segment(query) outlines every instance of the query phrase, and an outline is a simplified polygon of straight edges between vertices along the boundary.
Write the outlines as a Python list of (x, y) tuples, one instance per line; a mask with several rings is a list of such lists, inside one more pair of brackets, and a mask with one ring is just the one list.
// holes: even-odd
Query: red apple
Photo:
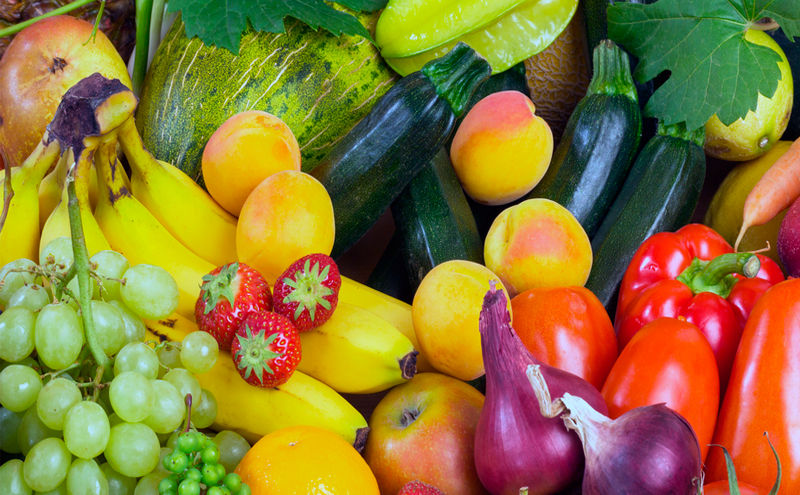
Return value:
[(382, 495), (395, 495), (407, 481), (419, 480), (437, 487), (446, 494), (470, 495), (483, 495), (487, 493), (480, 483), (474, 465), (474, 435), (484, 400), (481, 393), (463, 381), (438, 373), (419, 373), (409, 381), (390, 390), (373, 411), (369, 423), (370, 429), (364, 456), (377, 479)]
[(92, 42), (90, 38), (93, 27), (91, 23), (69, 16), (55, 16), (37, 22), (18, 33), (9, 45), (0, 62), (0, 145), (9, 166), (19, 166), (35, 147), (53, 116), (63, 94), (74, 84), (85, 77), (97, 72), (111, 79), (117, 79), (130, 88), (132, 84), (124, 61), (104, 33), (98, 31)]

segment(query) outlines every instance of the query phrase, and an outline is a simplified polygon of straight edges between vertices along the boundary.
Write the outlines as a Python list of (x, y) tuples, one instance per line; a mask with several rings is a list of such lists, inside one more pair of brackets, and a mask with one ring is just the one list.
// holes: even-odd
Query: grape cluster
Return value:
[[(158, 493), (158, 483), (170, 474), (158, 467), (166, 444), (190, 414), (192, 427), (207, 428), (214, 422), (218, 403), (210, 392), (202, 388), (194, 375), (208, 371), (216, 363), (218, 348), (214, 337), (199, 331), (187, 334), (181, 342), (147, 343), (144, 319), (166, 317), (177, 307), (178, 293), (174, 280), (164, 269), (150, 265), (131, 265), (123, 255), (113, 251), (101, 251), (91, 257), (91, 308), (95, 348), (88, 344), (78, 299), (80, 294), (72, 262), (71, 239), (59, 237), (45, 247), (39, 264), (22, 258), (0, 268), (0, 383), (0, 450), (14, 457), (0, 466), (0, 493), (10, 495), (35, 492), (145, 495)], [(183, 398), (189, 394), (196, 398), (189, 412)], [(97, 346), (107, 361), (105, 367), (97, 363)], [(237, 453), (245, 440), (233, 432), (226, 433), (236, 435)]]
[(247, 495), (251, 493), (250, 488), (244, 483), (238, 474), (231, 472), (227, 472), (225, 465), (221, 463), (220, 450), (216, 443), (198, 431), (187, 431), (178, 436), (173, 450), (162, 459), (163, 468), (172, 473), (159, 483), (158, 489), (160, 495), (199, 495), (203, 492), (207, 495)]

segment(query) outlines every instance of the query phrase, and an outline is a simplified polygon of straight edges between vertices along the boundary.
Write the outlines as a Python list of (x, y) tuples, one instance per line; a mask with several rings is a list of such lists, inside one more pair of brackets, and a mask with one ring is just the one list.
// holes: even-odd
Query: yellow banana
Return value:
[[(89, 196), (89, 179), (93, 175), (92, 161), (94, 154), (94, 150), (87, 147), (81, 154), (79, 161), (75, 166), (75, 190), (81, 217), (85, 243), (90, 256), (99, 251), (110, 249), (110, 246), (92, 213)], [(53, 239), (64, 236), (70, 237), (71, 233), (68, 208), (67, 179), (65, 179), (63, 185), (60, 201), (47, 219), (42, 229), (39, 247), (40, 251)], [(64, 155), (72, 155), (72, 150), (68, 150)], [(71, 157), (68, 161), (72, 161)]]
[(167, 229), (172, 235), (196, 254), (218, 266), (235, 261), (237, 257), (235, 243), (237, 219), (216, 203), (213, 198), (189, 177), (177, 168), (167, 163), (157, 160), (146, 150), (135, 126), (133, 117), (119, 128), (119, 141), (131, 167), (131, 185), (133, 194)]
[(59, 203), (68, 165), (67, 157), (68, 153), (62, 153), (54, 168), (44, 177), (40, 184), (38, 191), (40, 228), (43, 228), (49, 216)]
[(367, 310), (341, 301), (329, 320), (321, 326), (300, 334), (301, 340), (302, 357), (297, 369), (325, 383), (338, 392), (358, 394), (380, 392), (409, 380), (416, 372), (416, 359), (417, 353), (409, 339), (388, 322)]
[(125, 183), (126, 175), (121, 164), (117, 161), (115, 152), (107, 146), (101, 146), (96, 153), (95, 163), (98, 173), (98, 182), (101, 188), (95, 213), (95, 217), (111, 247), (124, 255), (132, 265), (146, 263), (160, 266), (169, 272), (175, 280), (179, 289), (179, 301), (177, 312), (186, 317), (193, 319), (196, 300), (198, 296), (202, 277), (215, 268), (212, 264), (196, 255), (177, 240), (169, 232), (130, 192)]
[[(411, 306), (406, 303), (342, 275), (342, 283), (339, 294), (339, 301), (351, 304), (368, 310), (379, 316), (390, 323), (411, 341), (415, 349), (420, 349), (419, 343), (414, 330), (411, 310)], [(417, 371), (435, 371), (425, 356), (421, 353), (417, 358)]]
[[(365, 443), (368, 427), (366, 419), (348, 402), (334, 390), (321, 382), (297, 370), (286, 383), (276, 388), (270, 389), (256, 387), (249, 384), (238, 374), (230, 354), (221, 350), (216, 364), (210, 371), (196, 376), (202, 387), (210, 391), (218, 400), (217, 418), (214, 425), (215, 429), (231, 429), (237, 431), (250, 441), (255, 442), (264, 435), (281, 428), (294, 425), (309, 425), (322, 427), (336, 432), (361, 451)], [(178, 342), (187, 334), (198, 329), (194, 323), (178, 315), (173, 315), (168, 318), (158, 321), (146, 321), (150, 339), (161, 341), (165, 339)]]
[[(60, 148), (57, 140), (49, 140), (46, 134), (37, 146), (20, 167), (16, 167), (11, 170), (11, 179), (10, 184), (13, 189), (13, 196), (10, 202), (6, 217), (0, 228), (0, 267), (11, 261), (21, 258), (27, 258), (34, 261), (38, 259), (38, 247), (40, 235), (39, 216), (38, 188), (44, 176), (58, 157)], [(5, 198), (6, 183), (0, 197)], [(0, 202), (0, 211), (2, 211), (4, 202)]]

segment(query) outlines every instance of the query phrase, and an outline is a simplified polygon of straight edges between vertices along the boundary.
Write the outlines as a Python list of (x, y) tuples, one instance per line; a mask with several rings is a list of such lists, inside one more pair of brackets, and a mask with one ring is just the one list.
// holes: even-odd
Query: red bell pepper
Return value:
[(783, 274), (775, 261), (763, 256), (750, 253), (734, 253), (731, 245), (712, 229), (700, 224), (688, 224), (674, 233), (664, 232), (653, 235), (640, 246), (628, 267), (621, 283), (614, 325), (621, 350), (645, 324), (660, 317), (682, 318), (696, 325), (709, 341), (718, 363), (721, 391), (725, 388), (745, 321), (756, 300), (769, 287), (783, 279)]

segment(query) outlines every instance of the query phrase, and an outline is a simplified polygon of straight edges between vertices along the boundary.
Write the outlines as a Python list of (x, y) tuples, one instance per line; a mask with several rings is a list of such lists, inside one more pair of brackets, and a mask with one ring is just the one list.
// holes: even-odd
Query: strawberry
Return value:
[(260, 273), (246, 264), (234, 262), (217, 268), (202, 278), (201, 290), (195, 308), (195, 316), (199, 329), (210, 333), (218, 342), (220, 349), (229, 350), (233, 337), (241, 323), (249, 313), (270, 311), (272, 307), (272, 296), (268, 283)]
[(301, 332), (320, 326), (328, 320), (336, 308), (338, 301), (338, 293), (341, 286), (341, 278), (337, 265), (333, 259), (325, 254), (315, 253), (300, 258), (287, 268), (275, 283), (274, 292), (274, 311), (288, 317)]
[(414, 480), (406, 483), (400, 490), (397, 495), (445, 495), (442, 491), (431, 485), (418, 480)]
[(237, 330), (231, 345), (232, 358), (240, 375), (250, 384), (265, 388), (273, 388), (286, 382), (295, 370), (301, 358), (301, 347), (299, 333), (288, 318), (273, 312), (249, 313)]

